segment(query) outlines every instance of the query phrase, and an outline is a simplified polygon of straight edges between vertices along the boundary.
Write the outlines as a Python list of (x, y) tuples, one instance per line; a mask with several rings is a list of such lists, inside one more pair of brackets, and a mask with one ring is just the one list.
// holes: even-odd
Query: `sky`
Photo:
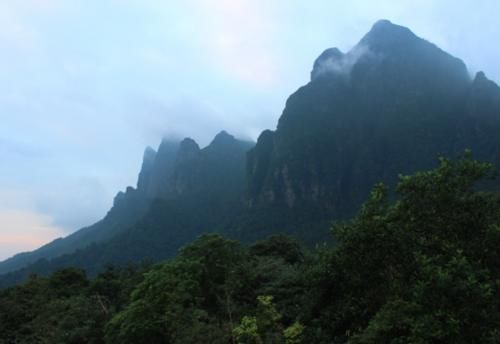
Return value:
[(288, 96), (307, 81), (314, 60), (325, 48), (338, 47), (344, 52), (352, 48), (377, 20), (384, 18), (408, 27), (417, 34), (465, 61), (472, 75), (482, 69), (491, 80), (500, 83), (500, 27), (498, 20), (500, 1), (494, 0), (391, 0), (310, 0), (39, 0), (0, 0), (0, 260), (20, 251), (31, 250), (55, 238), (67, 235), (102, 218), (111, 206), (115, 194), (129, 185), (135, 185), (144, 149), (148, 145), (156, 148), (163, 137), (192, 137), (203, 147), (223, 128), (237, 137), (256, 139), (263, 129), (274, 129)]

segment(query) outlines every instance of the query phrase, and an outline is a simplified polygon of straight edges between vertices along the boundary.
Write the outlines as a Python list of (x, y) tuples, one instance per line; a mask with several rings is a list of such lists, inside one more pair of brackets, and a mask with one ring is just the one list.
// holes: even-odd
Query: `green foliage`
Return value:
[(281, 338), (281, 323), (280, 325), (281, 315), (277, 310), (273, 303), (273, 297), (268, 295), (258, 296), (257, 299), (258, 303), (257, 312), (257, 325), (260, 336), (265, 343), (277, 343)]
[(455, 162), (441, 158), (439, 167), (431, 171), (417, 173), (413, 176), (401, 176), (397, 189), (397, 200), (392, 204), (388, 202), (387, 191), (382, 185), (377, 186), (356, 219), (351, 222), (335, 226), (334, 231), (339, 244), (320, 261), (322, 267), (315, 270), (311, 293), (315, 298), (310, 306), (311, 321), (316, 324), (318, 338), (329, 338), (356, 343), (373, 343), (380, 342), (407, 343), (448, 342), (459, 343), (490, 342), (497, 335), (495, 330), (500, 322), (498, 281), (500, 256), (495, 248), (499, 241), (497, 228), (500, 221), (500, 197), (495, 193), (478, 191), (476, 182), (493, 174), (491, 165), (474, 161), (467, 155)]
[(273, 343), (296, 344), (301, 343), (301, 337), (305, 327), (298, 322), (295, 322), (283, 331), (282, 316), (278, 311), (273, 303), (273, 296), (267, 295), (262, 295), (257, 297), (258, 304), (255, 316), (244, 316), (239, 324), (233, 331), (236, 339), (239, 344), (250, 344)]
[(286, 344), (298, 344), (302, 343), (302, 338), (305, 327), (299, 322), (294, 322), (293, 324), (286, 328), (283, 332)]
[(176, 258), (151, 267), (110, 268), (90, 281), (84, 271), (72, 268), (60, 270), (48, 278), (32, 275), (25, 284), (0, 291), (0, 343), (253, 343), (257, 344), (344, 343), (498, 343), (500, 338), (500, 252), (500, 194), (482, 191), (493, 171), (490, 165), (475, 161), (467, 154), (457, 161), (440, 159), (437, 169), (401, 177), (394, 197), (383, 184), (377, 184), (355, 219), (333, 225), (336, 246), (321, 245), (311, 252), (306, 252), (293, 239), (279, 235), (246, 247), (215, 234), (204, 235), (182, 249)]
[(256, 317), (244, 316), (241, 321), (240, 325), (234, 328), (233, 332), (236, 339), (237, 343), (242, 344), (259, 344), (263, 342), (260, 336)]
[(116, 309), (123, 307), (124, 302), (128, 302), (128, 295), (124, 297), (142, 277), (141, 269), (129, 267), (122, 269), (110, 269), (95, 279), (89, 281), (82, 270), (72, 268), (60, 270), (48, 278), (32, 275), (24, 285), (11, 288), (0, 291), (0, 343), (104, 343), (104, 327)]
[[(241, 300), (244, 301), (247, 276), (249, 272), (245, 267), (247, 256), (240, 244), (234, 241), (226, 240), (217, 235), (205, 235), (182, 249), (177, 259), (161, 264), (146, 274), (144, 280), (132, 293), (130, 305), (123, 311), (117, 314), (108, 325), (106, 331), (108, 342), (135, 343), (141, 339), (153, 343), (195, 343), (210, 334), (222, 342), (231, 336), (231, 323), (238, 312), (233, 305)], [(216, 320), (223, 320), (223, 325)]]
[(281, 258), (287, 263), (292, 264), (303, 262), (304, 257), (302, 249), (297, 241), (283, 234), (279, 234), (277, 235), (273, 235), (265, 240), (259, 241), (251, 246), (249, 249), (251, 254), (257, 256), (263, 256)]

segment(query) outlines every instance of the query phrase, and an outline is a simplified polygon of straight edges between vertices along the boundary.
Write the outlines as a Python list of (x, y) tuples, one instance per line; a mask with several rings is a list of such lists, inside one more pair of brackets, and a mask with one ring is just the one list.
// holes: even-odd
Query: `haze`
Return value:
[(187, 0), (182, 2), (145, 0), (0, 0), (0, 219), (0, 260), (20, 251), (33, 249), (59, 236), (64, 236), (101, 218), (109, 208), (116, 193), (128, 185), (135, 185), (143, 151), (147, 144), (156, 148), (163, 136), (192, 137), (204, 146), (222, 128), (239, 137), (256, 139), (262, 129), (274, 128), (288, 95), (307, 82), (313, 61), (326, 48), (335, 46), (346, 52), (382, 17), (405, 26), (454, 55), (463, 59), (472, 73), (482, 69), (490, 79), (500, 82), (498, 1), (348, 1), (250, 0)]

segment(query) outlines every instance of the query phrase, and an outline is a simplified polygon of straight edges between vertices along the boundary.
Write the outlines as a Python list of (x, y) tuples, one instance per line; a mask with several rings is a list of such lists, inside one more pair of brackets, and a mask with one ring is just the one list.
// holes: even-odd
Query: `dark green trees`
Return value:
[(438, 169), (400, 177), (395, 203), (388, 202), (387, 191), (381, 184), (375, 188), (356, 219), (349, 223), (335, 226), (334, 231), (339, 243), (336, 248), (324, 254), (316, 269), (309, 293), (314, 300), (310, 309), (310, 321), (316, 323), (320, 337), (355, 343), (494, 343), (499, 341), (500, 309), (499, 279), (500, 273), (500, 196), (496, 193), (479, 191), (477, 181), (492, 174), (491, 166), (465, 157), (456, 162), (441, 159)]
[[(237, 329), (243, 316), (252, 314), (262, 308), (258, 293), (264, 290), (278, 294), (283, 283), (279, 280), (285, 276), (285, 267), (293, 264), (279, 257), (284, 252), (287, 256), (291, 254), (302, 257), (303, 253), (297, 245), (295, 252), (287, 252), (282, 249), (294, 247), (295, 243), (284, 237), (277, 237), (256, 245), (249, 250), (243, 247), (237, 242), (224, 239), (218, 235), (203, 235), (191, 244), (183, 248), (176, 259), (159, 265), (144, 275), (144, 280), (132, 293), (131, 302), (126, 309), (115, 315), (106, 328), (106, 338), (109, 343), (137, 343), (146, 341), (150, 343), (231, 343), (237, 340)], [(275, 271), (274, 276), (266, 274)], [(279, 325), (273, 323), (268, 326)], [(264, 257), (270, 258), (264, 261)]]
[(234, 304), (244, 304), (246, 282), (251, 271), (245, 268), (247, 259), (243, 249), (237, 242), (225, 240), (216, 235), (207, 235), (199, 238), (192, 244), (184, 248), (176, 259), (157, 266), (146, 274), (144, 280), (133, 292), (130, 305), (123, 311), (117, 314), (107, 326), (107, 342), (136, 343), (143, 341), (150, 343), (197, 343), (205, 341), (227, 343), (231, 332), (232, 319), (237, 316)]
[(104, 343), (104, 327), (116, 311), (121, 309), (128, 300), (128, 295), (142, 277), (142, 268), (130, 268), (119, 269), (108, 269), (93, 280), (88, 280), (84, 271), (73, 268), (63, 269), (56, 272), (49, 278), (45, 278), (32, 275), (24, 285), (0, 291), (0, 343), (4, 344), (17, 343), (72, 343), (76, 344), (95, 343)]
[(157, 342), (197, 342), (202, 337), (211, 342), (271, 343), (286, 342), (323, 343), (337, 342), (365, 343), (495, 343), (499, 340), (500, 310), (499, 280), (500, 272), (500, 197), (497, 193), (481, 191), (493, 174), (491, 165), (474, 161), (467, 155), (455, 162), (441, 158), (437, 169), (408, 176), (401, 176), (394, 196), (389, 197), (387, 188), (377, 184), (355, 220), (335, 225), (333, 230), (337, 243), (334, 247), (322, 246), (306, 255), (295, 242), (284, 236), (274, 236), (247, 249), (217, 236), (205, 236), (183, 249), (178, 258), (151, 271), (134, 293), (132, 304), (112, 320), (107, 329), (108, 336), (115, 340), (137, 342), (134, 333), (152, 342), (158, 332)]
[(249, 247), (214, 234), (202, 236), (182, 249), (177, 257), (150, 268), (110, 269), (90, 281), (81, 269), (61, 269), (48, 278), (32, 276), (26, 284), (0, 291), (0, 343), (262, 343), (499, 343), (500, 336), (500, 193), (485, 191), (493, 172), (491, 165), (475, 161), (467, 155), (456, 161), (440, 159), (437, 169), (400, 177), (394, 196), (382, 184), (377, 185), (355, 219), (334, 226), (335, 246), (322, 245), (306, 253), (297, 242), (283, 235), (276, 235)]

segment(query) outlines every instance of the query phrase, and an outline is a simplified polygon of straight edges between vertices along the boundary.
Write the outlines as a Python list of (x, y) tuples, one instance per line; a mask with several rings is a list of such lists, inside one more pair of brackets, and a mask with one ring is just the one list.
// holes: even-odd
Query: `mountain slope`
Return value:
[[(245, 155), (254, 143), (240, 141), (225, 132), (220, 132), (210, 145), (201, 150), (193, 139), (186, 139), (181, 142), (162, 140), (157, 153), (148, 147), (145, 151), (141, 170), (136, 188), (128, 187), (125, 192), (119, 192), (115, 198), (113, 206), (104, 219), (89, 227), (84, 228), (65, 238), (56, 240), (32, 252), (19, 254), (5, 261), (0, 263), (0, 274), (16, 270), (42, 259), (33, 266), (40, 266), (34, 270), (44, 271), (48, 260), (63, 262), (76, 251), (78, 256), (82, 252), (94, 252), (96, 247), (109, 241), (120, 242), (131, 236), (130, 231), (143, 217), (156, 219), (164, 216), (168, 218), (181, 207), (184, 214), (189, 217), (188, 208), (194, 211), (206, 204), (213, 208), (215, 214), (222, 212), (218, 208), (232, 209), (233, 205), (238, 205), (243, 194)], [(118, 256), (122, 255), (122, 249), (117, 248), (115, 252)], [(176, 252), (179, 244), (168, 252)], [(134, 238), (137, 244), (143, 238)], [(147, 252), (140, 251), (143, 259)], [(90, 260), (100, 256), (92, 254)], [(160, 223), (169, 222), (163, 218)], [(208, 216), (197, 214), (203, 218)], [(171, 234), (175, 236), (176, 229)], [(163, 237), (169, 237), (163, 232)], [(109, 260), (115, 262), (118, 258)], [(103, 261), (102, 266), (107, 264)], [(173, 204), (168, 208), (169, 203)]]
[(334, 218), (345, 218), (353, 215), (374, 184), (382, 181), (393, 185), (399, 173), (406, 174), (433, 166), (437, 155), (453, 156), (461, 153), (467, 148), (472, 149), (475, 157), (498, 163), (500, 136), (500, 93), (497, 86), (480, 72), (472, 81), (463, 62), (413, 34), (409, 29), (381, 20), (361, 40), (352, 50), (345, 54), (334, 48), (326, 50), (315, 62), (309, 83), (290, 96), (275, 132), (265, 131), (249, 156), (247, 168), (249, 172), (249, 203), (254, 207), (265, 207), (278, 204), (291, 208), (302, 208), (306, 203), (328, 208)]
[(114, 199), (113, 206), (103, 219), (94, 224), (76, 231), (64, 238), (59, 238), (31, 252), (24, 252), (16, 255), (0, 263), (0, 275), (23, 267), (40, 259), (50, 259), (82, 249), (94, 243), (105, 241), (125, 230), (135, 223), (145, 214), (156, 194), (160, 188), (160, 184), (174, 167), (176, 154), (179, 147), (179, 141), (162, 140), (157, 152), (148, 146), (145, 150), (141, 170), (138, 177), (137, 188), (127, 187), (125, 192), (118, 192)]

